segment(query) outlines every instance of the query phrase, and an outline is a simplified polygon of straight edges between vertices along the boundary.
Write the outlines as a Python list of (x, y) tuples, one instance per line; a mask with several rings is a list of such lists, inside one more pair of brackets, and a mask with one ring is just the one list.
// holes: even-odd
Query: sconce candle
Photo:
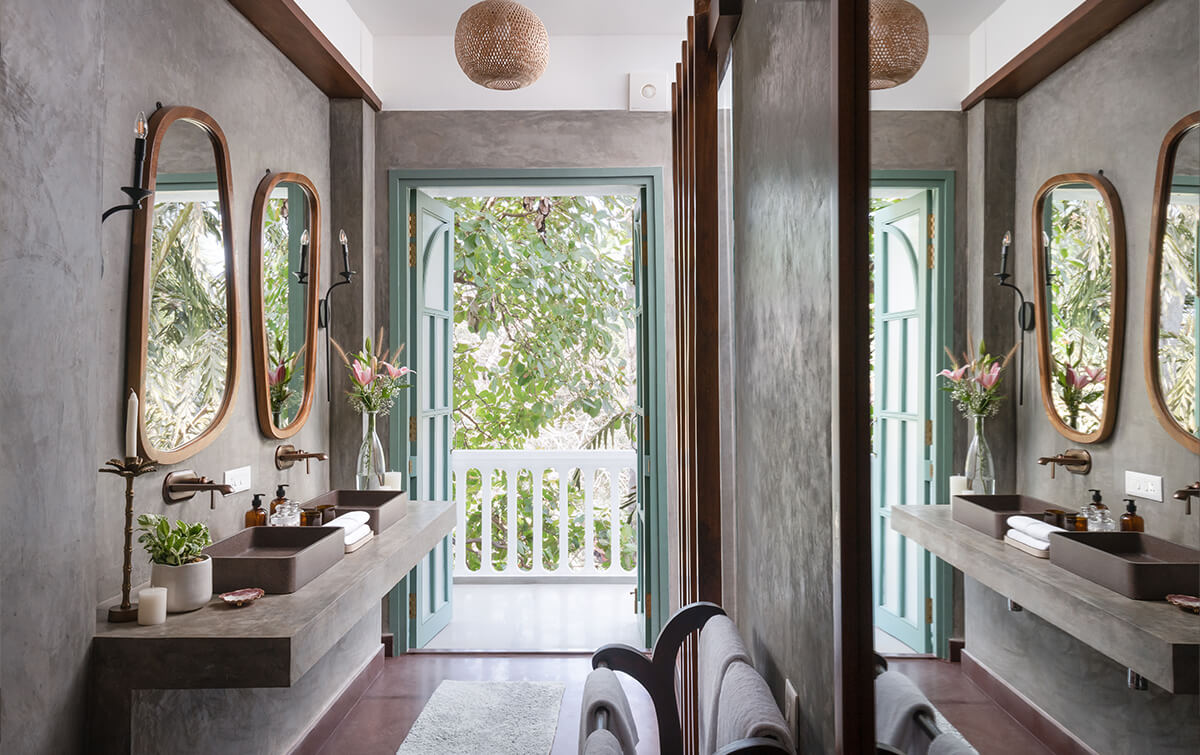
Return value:
[(137, 437), (139, 406), (139, 400), (135, 391), (130, 391), (129, 397), (127, 401), (127, 409), (125, 443), (125, 454), (126, 458), (133, 458), (137, 456)]
[(343, 264), (343, 275), (351, 272), (349, 264), (348, 241), (347, 235), (344, 229), (341, 229), (339, 233), (339, 239), (342, 248)]
[(1000, 275), (1007, 275), (1009, 249), (1012, 241), (1011, 231), (1006, 233), (1003, 239), (1002, 246)]
[(307, 262), (310, 238), (308, 228), (302, 232), (300, 239), (301, 249), (299, 268), (295, 274), (298, 281), (301, 285), (305, 284), (308, 276), (307, 270), (308, 266)]
[(136, 188), (140, 188), (142, 184), (146, 149), (146, 140), (148, 132), (148, 127), (144, 112), (139, 112), (135, 125), (135, 147), (134, 151), (135, 163), (134, 181), (133, 186)]

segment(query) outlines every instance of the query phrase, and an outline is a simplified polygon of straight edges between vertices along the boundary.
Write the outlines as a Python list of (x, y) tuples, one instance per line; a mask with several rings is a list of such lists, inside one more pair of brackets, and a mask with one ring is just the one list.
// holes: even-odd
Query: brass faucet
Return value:
[(1185, 514), (1190, 515), (1192, 514), (1191, 500), (1193, 497), (1200, 498), (1200, 481), (1196, 481), (1187, 487), (1177, 490), (1173, 494), (1174, 499), (1185, 501)]
[(1040, 465), (1050, 465), (1051, 479), (1054, 479), (1056, 466), (1062, 466), (1074, 474), (1086, 474), (1090, 472), (1092, 467), (1091, 455), (1088, 451), (1081, 449), (1070, 449), (1060, 454), (1050, 457), (1041, 457), (1036, 461)]
[(275, 464), (278, 470), (285, 470), (291, 468), (297, 461), (304, 461), (306, 466), (306, 473), (310, 473), (310, 461), (314, 459), (320, 461), (328, 461), (328, 454), (324, 452), (307, 452), (290, 444), (285, 444), (277, 447), (275, 454)]
[(224, 497), (234, 492), (232, 485), (217, 483), (203, 476), (199, 476), (193, 470), (181, 470), (167, 475), (164, 479), (162, 489), (163, 500), (167, 503), (178, 503), (193, 498), (197, 492), (210, 491), (210, 508), (215, 509), (215, 493), (220, 492)]

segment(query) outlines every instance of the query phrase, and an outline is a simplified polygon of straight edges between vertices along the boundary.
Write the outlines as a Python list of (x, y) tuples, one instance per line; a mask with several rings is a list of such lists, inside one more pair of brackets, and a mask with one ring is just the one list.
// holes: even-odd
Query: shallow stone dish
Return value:
[(245, 588), (220, 594), (220, 598), (228, 605), (232, 607), (242, 607), (251, 603), (262, 597), (266, 593), (260, 588)]

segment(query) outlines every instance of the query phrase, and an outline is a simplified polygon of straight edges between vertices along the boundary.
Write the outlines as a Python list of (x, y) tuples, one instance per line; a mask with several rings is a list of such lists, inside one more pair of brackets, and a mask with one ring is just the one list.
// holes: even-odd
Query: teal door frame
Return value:
[[(388, 170), (389, 253), (389, 290), (391, 306), (388, 314), (389, 346), (394, 349), (404, 342), (401, 336), (403, 326), (402, 309), (409, 307), (408, 222), (414, 190), (430, 187), (544, 187), (630, 186), (639, 191), (645, 211), (643, 215), (647, 240), (646, 271), (649, 334), (648, 351), (652, 356), (651, 405), (646, 409), (651, 429), (651, 467), (655, 484), (646, 494), (646, 506), (653, 531), (649, 563), (645, 577), (649, 596), (638, 596), (648, 610), (646, 620), (648, 642), (652, 645), (665, 622), (669, 608), (667, 485), (666, 474), (666, 423), (665, 234), (663, 172), (661, 168), (564, 168), (405, 170)], [(393, 469), (408, 469), (408, 457), (399, 451), (408, 448), (409, 417), (405, 413), (389, 422), (389, 462)], [(407, 606), (391, 605), (391, 617), (398, 620)]]
[[(954, 171), (928, 170), (874, 170), (871, 174), (871, 187), (928, 189), (932, 191), (937, 225), (934, 235), (934, 266), (928, 291), (931, 301), (931, 326), (928, 333), (931, 363), (927, 373), (931, 377), (938, 371), (947, 347), (954, 351), (954, 329), (955, 205), (956, 177)], [(949, 504), (948, 478), (953, 468), (953, 425), (959, 418), (953, 407), (948, 394), (933, 385), (929, 397), (929, 417), (933, 422), (932, 476), (932, 503)], [(930, 597), (932, 601), (932, 641), (934, 654), (943, 659), (949, 658), (949, 642), (953, 619), (953, 580), (951, 567), (931, 554), (926, 554), (930, 562)]]

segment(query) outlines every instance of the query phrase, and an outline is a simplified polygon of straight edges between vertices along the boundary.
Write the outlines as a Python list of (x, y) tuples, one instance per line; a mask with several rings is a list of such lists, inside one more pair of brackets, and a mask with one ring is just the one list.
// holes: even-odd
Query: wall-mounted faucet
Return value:
[(1050, 457), (1041, 457), (1036, 461), (1040, 465), (1050, 465), (1051, 479), (1054, 479), (1056, 466), (1061, 466), (1074, 474), (1086, 474), (1090, 472), (1092, 467), (1091, 455), (1088, 451), (1081, 449), (1070, 449), (1060, 454)]
[(1174, 499), (1185, 501), (1185, 515), (1191, 515), (1192, 511), (1191, 499), (1194, 497), (1200, 498), (1200, 481), (1196, 481), (1187, 487), (1177, 490), (1173, 494)]
[(168, 504), (181, 502), (193, 498), (197, 492), (210, 491), (210, 508), (215, 509), (215, 493), (220, 492), (224, 497), (234, 492), (232, 485), (218, 483), (198, 475), (193, 470), (181, 470), (167, 475), (164, 479), (162, 489), (163, 500)]
[(328, 454), (324, 452), (307, 452), (290, 444), (285, 444), (278, 447), (275, 453), (275, 464), (278, 470), (285, 470), (291, 468), (297, 461), (304, 461), (306, 466), (306, 473), (310, 472), (310, 460), (328, 461)]

